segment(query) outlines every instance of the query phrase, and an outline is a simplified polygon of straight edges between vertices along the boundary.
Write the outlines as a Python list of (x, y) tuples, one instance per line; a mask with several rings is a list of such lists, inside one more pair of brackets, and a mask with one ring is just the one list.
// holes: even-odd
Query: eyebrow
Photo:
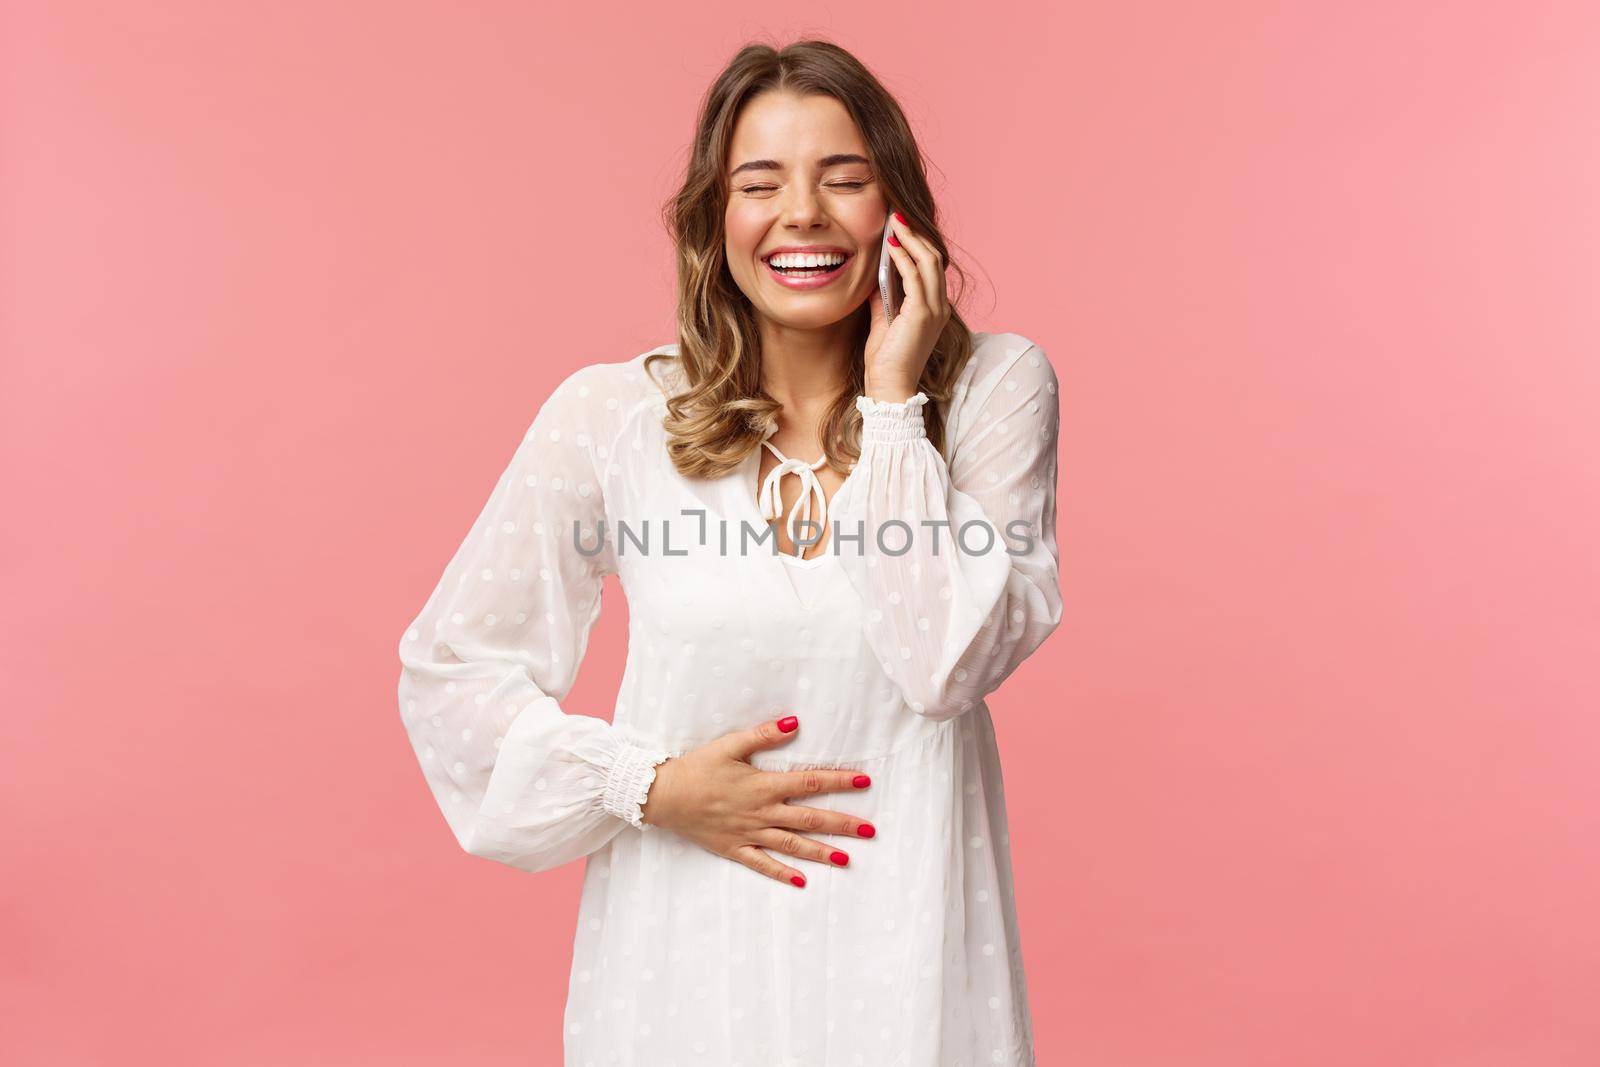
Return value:
[[(782, 170), (785, 166), (776, 160), (766, 159), (758, 159), (742, 163), (729, 172), (729, 179), (744, 171), (751, 170)], [(866, 157), (853, 153), (840, 153), (826, 156), (819, 160), (819, 167), (823, 169), (842, 164), (850, 163), (871, 164)]]

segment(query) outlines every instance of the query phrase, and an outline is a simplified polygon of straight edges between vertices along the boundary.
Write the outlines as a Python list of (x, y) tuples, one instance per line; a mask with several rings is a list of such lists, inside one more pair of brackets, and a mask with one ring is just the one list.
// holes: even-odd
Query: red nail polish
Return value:
[(847, 854), (841, 851), (833, 851), (830, 857), (833, 863), (842, 866), (847, 864), (849, 858)]
[(870, 785), (870, 777), (864, 774), (854, 776), (852, 781), (855, 788), (864, 788)]
[(790, 715), (777, 720), (777, 725), (780, 731), (787, 733), (796, 729), (798, 725), (798, 717)]
[(901, 244), (897, 238), (897, 236), (891, 233), (888, 238), (888, 243), (893, 246), (900, 248)]
[(805, 878), (801, 875), (793, 875), (790, 880), (792, 883), (798, 887), (804, 887), (806, 883)]
[(875, 836), (875, 828), (869, 823), (863, 823), (858, 830), (858, 836), (865, 838), (871, 838)]
[(897, 211), (893, 213), (896, 220), (904, 225), (908, 225), (907, 221), (903, 215)]

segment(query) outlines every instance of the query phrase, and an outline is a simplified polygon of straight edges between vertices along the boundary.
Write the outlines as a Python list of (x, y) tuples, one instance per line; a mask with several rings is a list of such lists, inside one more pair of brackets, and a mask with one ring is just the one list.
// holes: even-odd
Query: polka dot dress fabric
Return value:
[[(861, 397), (862, 455), (826, 508), (828, 542), (813, 560), (780, 553), (761, 501), (760, 448), (724, 477), (697, 480), (678, 475), (666, 452), (665, 397), (683, 385), (674, 361), (643, 362), (677, 345), (576, 370), (543, 403), (439, 582), (400, 640), (399, 710), (429, 789), (463, 850), (532, 873), (586, 858), (564, 1022), (565, 1067), (857, 1067), (967, 1067), (1035, 1064), (1032, 1028), (1015, 907), (1004, 792), (993, 723), (985, 700), (1060, 623), (1055, 514), (1058, 380), (1042, 349), (1017, 333), (979, 334), (947, 408), (945, 456), (925, 436), (923, 393), (894, 404)], [(870, 788), (792, 798), (794, 804), (850, 813), (875, 824), (874, 839), (804, 834), (850, 854), (846, 868), (781, 857), (807, 875), (804, 889), (762, 875), (638, 819), (660, 762), (732, 731), (790, 713), (801, 718), (797, 737), (749, 759), (760, 770), (842, 768), (870, 774)], [(617, 576), (629, 606), (628, 660), (611, 719), (563, 704), (583, 659), (608, 573)]]

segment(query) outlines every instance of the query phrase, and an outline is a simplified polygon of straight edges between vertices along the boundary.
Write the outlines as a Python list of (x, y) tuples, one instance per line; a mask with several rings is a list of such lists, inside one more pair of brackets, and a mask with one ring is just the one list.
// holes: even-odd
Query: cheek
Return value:
[(726, 243), (730, 253), (748, 258), (759, 246), (767, 227), (765, 222), (751, 213), (732, 210), (725, 215), (725, 225)]
[(885, 221), (884, 215), (870, 212), (851, 227), (851, 232), (859, 248), (875, 257), (878, 253), (883, 236), (883, 229)]

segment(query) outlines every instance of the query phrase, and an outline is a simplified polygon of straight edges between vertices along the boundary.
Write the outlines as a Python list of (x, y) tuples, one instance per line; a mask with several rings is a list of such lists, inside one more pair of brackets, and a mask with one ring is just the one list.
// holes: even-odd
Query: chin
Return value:
[(849, 319), (855, 311), (855, 307), (829, 307), (827, 308), (812, 308), (800, 313), (778, 312), (763, 312), (764, 316), (778, 324), (791, 329), (820, 329), (834, 326)]

